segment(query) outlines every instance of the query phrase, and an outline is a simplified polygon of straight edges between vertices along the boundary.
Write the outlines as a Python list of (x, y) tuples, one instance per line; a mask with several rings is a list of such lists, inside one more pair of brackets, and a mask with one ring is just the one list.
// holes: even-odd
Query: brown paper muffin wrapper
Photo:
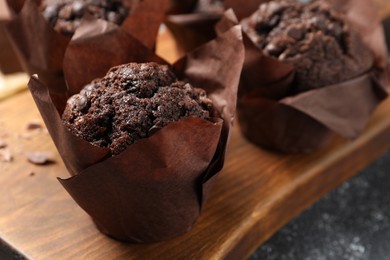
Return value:
[[(49, 25), (38, 9), (38, 5), (36, 0), (14, 1), (9, 0), (8, 3), (10, 8), (14, 11), (15, 17), (7, 26), (8, 33), (18, 53), (24, 68), (30, 75), (35, 74), (39, 75), (40, 80), (46, 84), (52, 86), (50, 93), (53, 99), (59, 101), (64, 99), (63, 94), (66, 93), (66, 86), (63, 73), (63, 64), (64, 54), (68, 46), (72, 39), (57, 32)], [(149, 0), (138, 1), (134, 0), (125, 0), (131, 9), (130, 13), (120, 27), (123, 30), (132, 35), (147, 47), (153, 50), (156, 37), (159, 27), (163, 20), (165, 11), (168, 5), (168, 0), (163, 0), (159, 1)], [(103, 22), (108, 27), (99, 29), (101, 34), (107, 30), (113, 27), (118, 27), (117, 25), (90, 17), (86, 17), (86, 21)], [(84, 28), (83, 32), (90, 32), (92, 29)], [(62, 108), (66, 105), (56, 102), (59, 107)], [(93, 26), (93, 22), (87, 23)]]
[[(12, 9), (10, 10), (13, 11), (13, 14), (16, 14), (20, 12), (23, 7), (24, 4), (26, 0), (0, 0), (3, 2), (7, 5), (9, 6), (7, 7)], [(36, 3), (41, 3), (41, 0), (35, 0)]]
[[(214, 28), (217, 23), (222, 17), (222, 13), (195, 13), (193, 9), (197, 4), (184, 3), (187, 1), (182, 2), (179, 0), (174, 1), (171, 5), (176, 6), (175, 14), (171, 14), (166, 17), (165, 23), (174, 36), (182, 52), (186, 53), (198, 47), (216, 36)], [(224, 2), (226, 10), (232, 8), (239, 20), (249, 15), (255, 11), (261, 3), (268, 1), (266, 0), (246, 0), (244, 5), (242, 1), (236, 0), (225, 0)]]
[(12, 14), (7, 5), (6, 0), (0, 0), (0, 69), (4, 74), (8, 74), (23, 71), (20, 63), (9, 39), (6, 33), (6, 29), (5, 29), (7, 22), (11, 21)]
[(356, 138), (364, 129), (371, 115), (379, 103), (388, 96), (386, 86), (389, 86), (389, 70), (387, 62), (387, 54), (382, 27), (370, 2), (365, 0), (355, 0), (343, 1), (333, 1), (336, 7), (345, 12), (350, 22), (360, 34), (367, 47), (371, 49), (375, 59), (375, 63), (371, 70), (356, 78), (337, 84), (301, 93), (295, 96), (288, 96), (293, 87), (294, 67), (271, 57), (263, 55), (262, 50), (256, 47), (246, 34), (244, 34), (244, 42), (246, 50), (246, 56), (243, 70), (240, 81), (238, 104), (238, 118), (242, 132), (250, 141), (264, 147), (283, 152), (309, 152), (323, 146), (332, 134), (336, 133), (347, 138)]
[[(189, 82), (194, 86), (205, 89), (220, 117), (212, 120), (212, 122), (193, 117), (186, 118), (165, 127), (150, 137), (138, 141), (118, 156), (110, 156), (110, 150), (94, 146), (70, 133), (61, 122), (61, 113), (49, 94), (51, 86), (46, 86), (35, 75), (30, 79), (29, 88), (58, 150), (68, 170), (73, 177), (59, 180), (73, 198), (93, 219), (102, 232), (119, 240), (133, 242), (153, 242), (169, 239), (182, 234), (190, 229), (200, 214), (202, 205), (218, 172), (222, 169), (228, 138), (234, 117), (238, 82), (244, 59), (244, 49), (240, 26), (234, 26), (217, 38), (189, 54), (173, 66), (178, 77)], [(65, 55), (64, 73), (73, 93), (79, 92), (85, 83), (104, 75), (110, 66), (130, 62), (163, 61), (133, 37), (119, 28), (115, 28), (95, 37), (80, 38), (70, 43)], [(107, 47), (115, 43), (120, 44), (121, 49)], [(112, 64), (114, 59), (119, 64)]]

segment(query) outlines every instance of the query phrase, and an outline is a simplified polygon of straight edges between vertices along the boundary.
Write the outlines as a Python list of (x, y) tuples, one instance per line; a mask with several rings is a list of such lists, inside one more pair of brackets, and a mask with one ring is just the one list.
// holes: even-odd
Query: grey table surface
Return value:
[(297, 259), (301, 260), (356, 259), (370, 259), (375, 260), (390, 259), (390, 151), (356, 176), (343, 184), (290, 222), (259, 248), (255, 252), (249, 259), (253, 260), (262, 259), (268, 260), (285, 259), (292, 260)]

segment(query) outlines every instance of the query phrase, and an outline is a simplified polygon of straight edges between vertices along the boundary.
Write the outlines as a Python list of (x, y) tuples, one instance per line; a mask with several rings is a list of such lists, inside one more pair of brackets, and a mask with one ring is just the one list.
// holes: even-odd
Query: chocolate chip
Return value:
[(343, 37), (343, 33), (344, 33), (342, 25), (338, 23), (329, 23), (327, 27), (328, 32), (332, 35), (333, 35), (337, 38)]
[(151, 127), (148, 132), (149, 132), (149, 135), (152, 135), (159, 131), (161, 128), (161, 127), (155, 125)]
[(256, 30), (259, 34), (264, 35), (268, 33), (268, 32), (272, 30), (272, 27), (266, 22), (261, 21), (257, 23), (255, 27)]
[(60, 10), (58, 14), (59, 17), (66, 20), (70, 20), (71, 19), (73, 14), (72, 10), (72, 6), (66, 6)]
[(74, 2), (73, 2), (72, 6), (73, 14), (78, 17), (82, 17), (84, 12), (84, 7), (85, 9), (84, 3), (81, 1), (76, 1)]
[(88, 100), (84, 95), (78, 94), (73, 96), (68, 100), (68, 103), (69, 105), (77, 108), (77, 110), (81, 112), (87, 108), (88, 104)]
[(92, 92), (95, 87), (96, 86), (92, 83), (89, 83), (91, 84), (87, 84), (80, 92), (80, 95), (82, 95), (88, 98), (90, 97)]
[(278, 15), (274, 15), (269, 21), (269, 26), (273, 27), (272, 28), (278, 25), (278, 24), (280, 20), (280, 16)]
[(265, 48), (265, 52), (270, 55), (273, 56), (277, 57), (284, 51), (286, 47), (280, 44), (275, 44), (271, 42)]
[(316, 27), (321, 30), (325, 30), (326, 28), (326, 21), (324, 17), (320, 16), (315, 16), (313, 17), (309, 20), (310, 24), (314, 25)]
[(120, 20), (124, 20), (122, 19), (126, 16), (127, 12), (126, 8), (122, 7), (119, 7), (117, 13), (118, 11), (118, 15), (119, 13), (123, 18)]
[(304, 38), (305, 30), (304, 28), (293, 27), (288, 30), (287, 35), (294, 39), (298, 41), (303, 39)]
[(120, 15), (114, 12), (108, 12), (107, 15), (107, 20), (113, 23), (117, 23), (116, 24), (120, 23), (120, 19), (121, 19)]
[(55, 23), (56, 17), (57, 19), (57, 14), (59, 6), (55, 4), (49, 6), (47, 6), (43, 13), (42, 13), (44, 17), (50, 24)]
[(26, 126), (26, 130), (29, 130), (42, 129), (42, 124), (40, 122), (34, 121), (29, 122)]

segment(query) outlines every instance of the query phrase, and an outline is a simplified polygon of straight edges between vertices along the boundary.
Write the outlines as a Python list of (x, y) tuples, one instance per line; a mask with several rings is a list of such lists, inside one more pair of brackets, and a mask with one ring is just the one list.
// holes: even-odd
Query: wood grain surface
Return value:
[(377, 7), (379, 16), (383, 18), (383, 19), (386, 18), (390, 17), (390, 0), (374, 0), (374, 2)]
[[(98, 232), (88, 215), (74, 202), (57, 181), (57, 177), (67, 178), (68, 174), (46, 130), (26, 130), (26, 123), (33, 121), (43, 122), (29, 93), (23, 92), (0, 103), (0, 140), (8, 145), (0, 151), (9, 150), (13, 158), (12, 162), (2, 162), (0, 157), (0, 240), (0, 244), (4, 244), (28, 258), (35, 259), (223, 259), (239, 259), (247, 256), (281, 227), (328, 192), (355, 174), (390, 148), (390, 99), (383, 103), (377, 111), (363, 135), (355, 141), (348, 141), (336, 136), (326, 148), (309, 155), (284, 155), (268, 152), (249, 143), (241, 136), (238, 124), (234, 128), (224, 168), (206, 204), (202, 215), (192, 230), (182, 237), (169, 241), (146, 245), (124, 244), (111, 239)], [(26, 152), (50, 152), (54, 163), (44, 166), (33, 165), (27, 161)], [(179, 54), (170, 47), (174, 44), (168, 36), (162, 36), (166, 44), (159, 45), (159, 51), (170, 61), (175, 60)]]

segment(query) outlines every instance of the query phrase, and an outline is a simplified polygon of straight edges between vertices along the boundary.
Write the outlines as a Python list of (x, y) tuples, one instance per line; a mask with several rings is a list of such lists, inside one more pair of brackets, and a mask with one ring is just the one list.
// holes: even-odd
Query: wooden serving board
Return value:
[(26, 73), (16, 73), (7, 75), (3, 75), (0, 70), (0, 101), (21, 91), (26, 89), (29, 78)]

